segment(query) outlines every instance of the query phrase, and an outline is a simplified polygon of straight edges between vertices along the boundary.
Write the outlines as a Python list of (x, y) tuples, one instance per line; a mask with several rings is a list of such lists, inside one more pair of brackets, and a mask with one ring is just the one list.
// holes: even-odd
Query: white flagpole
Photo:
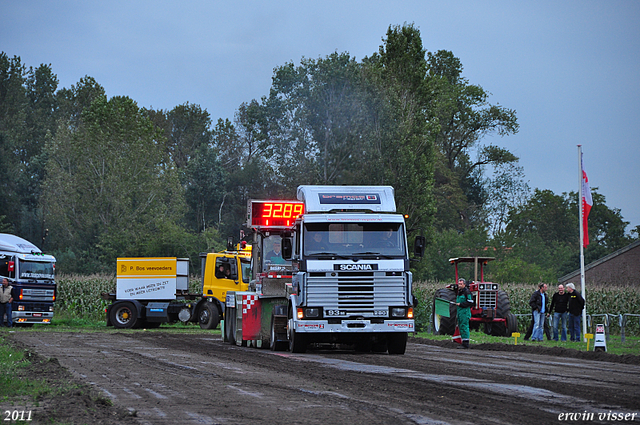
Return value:
[(581, 288), (582, 297), (585, 301), (585, 306), (582, 312), (582, 333), (583, 337), (587, 333), (586, 310), (587, 305), (586, 303), (585, 280), (584, 251), (584, 240), (583, 217), (584, 212), (583, 209), (583, 199), (584, 195), (583, 190), (583, 180), (582, 157), (582, 152), (581, 145), (578, 145), (579, 167), (579, 177), (580, 175), (579, 185), (580, 189), (578, 202), (579, 206), (579, 230), (580, 262)]

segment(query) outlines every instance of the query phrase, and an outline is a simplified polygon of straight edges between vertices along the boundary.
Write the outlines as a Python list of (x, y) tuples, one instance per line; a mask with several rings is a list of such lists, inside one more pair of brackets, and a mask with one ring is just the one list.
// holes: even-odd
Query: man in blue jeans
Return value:
[(542, 341), (543, 339), (545, 316), (546, 318), (546, 312), (548, 308), (548, 299), (545, 293), (547, 290), (547, 284), (543, 283), (538, 284), (539, 289), (532, 294), (529, 303), (531, 307), (534, 320), (534, 329), (531, 337), (531, 341)]
[(575, 285), (572, 283), (567, 283), (567, 290), (569, 294), (568, 310), (569, 312), (569, 326), (571, 341), (580, 343), (582, 334), (581, 325), (581, 317), (585, 302), (580, 293), (575, 289)]
[(567, 340), (567, 328), (568, 308), (569, 294), (564, 289), (564, 287), (561, 283), (558, 287), (558, 291), (552, 297), (549, 311), (553, 313), (553, 340), (558, 342), (559, 333), (558, 328), (560, 324), (562, 326), (561, 337), (561, 341), (566, 342)]

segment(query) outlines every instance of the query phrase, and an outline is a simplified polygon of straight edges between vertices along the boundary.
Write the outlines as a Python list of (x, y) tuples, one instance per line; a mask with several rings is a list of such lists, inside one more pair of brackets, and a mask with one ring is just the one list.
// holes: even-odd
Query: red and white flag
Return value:
[(593, 204), (590, 188), (589, 182), (584, 166), (582, 156), (580, 158), (581, 162), (582, 180), (582, 212), (583, 234), (583, 246), (585, 247), (589, 244), (589, 240), (587, 219)]

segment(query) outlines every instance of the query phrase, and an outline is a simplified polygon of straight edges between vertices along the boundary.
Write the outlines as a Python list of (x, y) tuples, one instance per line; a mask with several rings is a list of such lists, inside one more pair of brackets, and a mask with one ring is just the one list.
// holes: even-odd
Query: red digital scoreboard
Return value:
[(266, 227), (287, 228), (291, 227), (298, 216), (304, 214), (304, 203), (296, 201), (250, 201), (249, 218), (250, 227), (258, 227), (262, 228)]

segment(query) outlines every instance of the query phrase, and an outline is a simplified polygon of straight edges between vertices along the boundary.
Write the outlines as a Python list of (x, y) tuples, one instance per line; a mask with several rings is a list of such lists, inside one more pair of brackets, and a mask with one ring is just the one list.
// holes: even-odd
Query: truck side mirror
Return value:
[(287, 260), (291, 260), (292, 256), (293, 249), (292, 246), (292, 239), (289, 237), (283, 237), (282, 240), (282, 255), (283, 259)]
[(416, 236), (414, 244), (414, 255), (417, 257), (423, 258), (426, 247), (426, 240), (425, 236)]

